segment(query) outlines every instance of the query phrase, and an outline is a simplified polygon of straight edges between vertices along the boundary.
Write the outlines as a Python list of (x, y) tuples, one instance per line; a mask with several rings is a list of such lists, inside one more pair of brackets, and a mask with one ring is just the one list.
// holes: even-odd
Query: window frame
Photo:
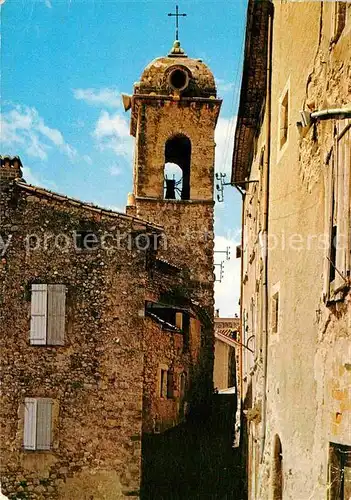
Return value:
[[(53, 448), (53, 410), (54, 402), (52, 398), (36, 397), (26, 397), (24, 400), (23, 427), (23, 450), (36, 452), (50, 452)], [(48, 428), (39, 428), (40, 420), (42, 424), (48, 424)], [(42, 413), (43, 409), (46, 409), (48, 413), (46, 415)], [(40, 440), (42, 440), (42, 444), (40, 444)], [(32, 405), (30, 410), (29, 411), (30, 405)], [(46, 441), (47, 444), (43, 443)]]
[(327, 176), (326, 219), (326, 231), (327, 239), (324, 272), (324, 282), (323, 299), (326, 304), (344, 300), (346, 293), (350, 287), (351, 261), (350, 251), (351, 225), (351, 143), (351, 120), (346, 123), (337, 123), (333, 146), (327, 160), (328, 172)]
[[(277, 163), (279, 162), (289, 144), (290, 130), (291, 101), (290, 82), (290, 76), (283, 89), (279, 99), (278, 110), (278, 126), (277, 149)], [(283, 131), (282, 122), (282, 116), (283, 110), (286, 110), (285, 113), (286, 116), (284, 120), (284, 124), (286, 121), (286, 125), (284, 128), (286, 138), (282, 144), (282, 129)], [(286, 102), (285, 106), (284, 104), (285, 100)]]
[[(31, 288), (31, 295), (30, 299), (31, 307), (30, 313), (29, 344), (32, 346), (62, 346), (65, 344), (66, 322), (66, 302), (67, 288), (65, 284), (32, 283)], [(34, 298), (38, 293), (42, 293), (42, 298), (38, 297)], [(41, 326), (38, 317), (42, 319)]]
[(332, 27), (333, 33), (332, 31), (331, 46), (337, 43), (344, 31), (347, 23), (347, 2), (335, 1), (333, 8), (332, 17)]
[(176, 393), (175, 382), (176, 378), (174, 372), (166, 365), (161, 364), (159, 368), (158, 388), (157, 392), (160, 399), (165, 400), (170, 400), (175, 399), (175, 391)]
[[(328, 486), (327, 491), (327, 500), (346, 500), (344, 495), (345, 491), (345, 476), (344, 472), (345, 468), (351, 469), (351, 460), (350, 456), (351, 452), (351, 447), (346, 445), (330, 442), (329, 447), (328, 467), (327, 471), (328, 473), (327, 482)], [(335, 495), (335, 483), (340, 490), (339, 494)]]

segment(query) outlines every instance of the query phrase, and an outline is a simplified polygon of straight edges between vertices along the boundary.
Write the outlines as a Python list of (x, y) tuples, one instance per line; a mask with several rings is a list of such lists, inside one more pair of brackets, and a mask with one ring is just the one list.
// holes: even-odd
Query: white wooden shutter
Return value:
[(337, 206), (337, 215), (338, 235), (336, 259), (336, 266), (337, 270), (335, 278), (335, 290), (340, 290), (345, 286), (348, 267), (348, 246), (347, 241), (349, 238), (349, 192), (349, 171), (348, 158), (350, 154), (348, 139), (349, 135), (347, 131), (338, 142), (337, 155), (337, 197), (338, 201)]
[(64, 345), (65, 321), (65, 311), (66, 289), (65, 285), (48, 285), (48, 320), (47, 343), (51, 345)]
[(31, 290), (31, 314), (30, 337), (30, 343), (33, 345), (46, 345), (47, 321), (47, 284), (33, 284)]
[[(351, 129), (349, 129), (345, 138), (345, 170), (346, 174), (345, 179), (346, 210), (346, 219), (347, 217), (346, 226), (346, 270), (349, 276), (351, 276)], [(351, 16), (351, 9), (350, 14)]]
[(41, 450), (51, 450), (52, 419), (52, 400), (47, 398), (38, 398), (37, 401), (37, 410), (36, 441), (36, 449)]
[(37, 400), (33, 398), (25, 398), (24, 407), (24, 438), (23, 440), (24, 448), (30, 450), (36, 450), (36, 426), (37, 404)]
[(343, 273), (346, 278), (350, 270), (350, 249), (351, 227), (351, 154), (351, 129), (349, 129), (342, 138), (341, 141), (341, 145), (343, 152), (343, 179), (344, 183), (343, 186), (343, 208), (344, 208), (342, 217), (343, 221), (343, 236), (342, 240), (343, 254)]

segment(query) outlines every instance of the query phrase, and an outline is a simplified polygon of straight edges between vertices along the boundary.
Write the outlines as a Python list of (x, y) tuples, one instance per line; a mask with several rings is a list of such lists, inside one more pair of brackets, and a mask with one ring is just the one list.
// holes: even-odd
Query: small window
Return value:
[(97, 235), (92, 231), (86, 230), (79, 230), (81, 231), (76, 231), (74, 232), (76, 248), (80, 250), (94, 250), (98, 248), (99, 246), (99, 239)]
[(351, 497), (351, 447), (338, 444), (331, 443), (329, 449), (328, 485), (328, 500), (349, 500)]
[(286, 143), (288, 139), (289, 114), (289, 94), (288, 90), (287, 90), (282, 100), (281, 99), (280, 110), (280, 149), (284, 148), (283, 147)]
[(170, 370), (163, 368), (160, 371), (160, 397), (164, 399), (172, 399), (174, 396), (174, 381), (173, 372)]
[(189, 77), (187, 72), (184, 70), (180, 68), (174, 68), (169, 75), (168, 79), (169, 83), (169, 84), (173, 90), (181, 91), (186, 89), (188, 85), (189, 81)]
[(24, 407), (24, 432), (23, 445), (25, 450), (50, 450), (52, 442), (52, 407), (53, 401), (48, 398), (25, 398)]
[(187, 312), (177, 312), (176, 315), (176, 325), (181, 331), (182, 329), (183, 337), (183, 347), (186, 351), (189, 347), (190, 339), (191, 325), (190, 314)]
[(272, 333), (278, 333), (279, 327), (279, 292), (277, 292), (272, 296), (271, 303), (271, 325)]
[(66, 287), (64, 285), (33, 284), (31, 288), (31, 312), (30, 335), (30, 345), (64, 345)]
[(167, 398), (167, 378), (168, 370), (166, 369), (161, 369), (160, 376), (160, 397), (163, 398)]

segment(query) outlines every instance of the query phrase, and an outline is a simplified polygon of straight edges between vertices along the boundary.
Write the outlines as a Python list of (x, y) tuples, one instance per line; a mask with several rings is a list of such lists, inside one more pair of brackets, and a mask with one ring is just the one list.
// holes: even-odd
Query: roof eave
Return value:
[(272, 5), (271, 0), (249, 0), (247, 14), (243, 71), (238, 116), (235, 134), (234, 145), (231, 183), (243, 186), (249, 176), (253, 153), (253, 144), (256, 133), (259, 128), (266, 95), (268, 37), (268, 21)]

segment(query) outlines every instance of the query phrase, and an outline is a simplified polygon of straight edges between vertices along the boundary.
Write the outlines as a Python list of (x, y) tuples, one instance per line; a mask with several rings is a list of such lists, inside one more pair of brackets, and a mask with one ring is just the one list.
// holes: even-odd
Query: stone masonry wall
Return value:
[(138, 129), (136, 140), (136, 148), (135, 181), (134, 192), (136, 196), (164, 198), (164, 190), (165, 145), (168, 139), (178, 134), (183, 134), (191, 140), (190, 195), (191, 200), (213, 200), (214, 161), (215, 149), (214, 134), (218, 110), (218, 103), (208, 103), (176, 101), (165, 101), (161, 100), (145, 103), (139, 112)]
[[(180, 380), (181, 374), (184, 373), (188, 384), (193, 379), (193, 371), (196, 367), (200, 348), (200, 340), (198, 324), (198, 320), (192, 318), (190, 324), (189, 349), (184, 349), (183, 334), (165, 330), (151, 319), (146, 318), (144, 344), (145, 352), (145, 361), (144, 376), (143, 431), (147, 433), (159, 432), (176, 425), (183, 420), (185, 413), (185, 402), (189, 400), (189, 387), (185, 387), (185, 393), (181, 394)], [(163, 398), (160, 394), (160, 371), (162, 367), (169, 369), (173, 375), (173, 398)]]
[[(143, 372), (142, 339), (143, 323), (145, 272), (145, 253), (123, 248), (117, 251), (100, 250), (90, 251), (76, 251), (72, 247), (63, 252), (54, 247), (54, 237), (61, 233), (70, 239), (73, 230), (80, 230), (82, 222), (97, 233), (138, 230), (126, 219), (118, 219), (93, 213), (88, 209), (29, 194), (16, 188), (8, 210), (3, 214), (1, 230), (12, 235), (11, 243), (0, 265), (1, 318), (0, 322), (2, 385), (1, 428), (1, 471), (3, 492), (11, 498), (49, 499), (111, 499), (138, 496), (140, 476)], [(67, 286), (65, 343), (63, 347), (29, 346), (30, 283), (59, 283)], [(25, 397), (48, 397), (54, 400), (53, 414), (54, 418), (52, 450), (47, 452), (23, 451), (23, 402)], [(26, 251), (25, 237), (29, 234), (37, 234), (41, 241), (40, 247)], [(50, 234), (46, 251), (43, 247), (44, 236)]]
[(137, 216), (157, 224), (161, 223), (165, 229), (166, 245), (160, 248), (160, 256), (181, 267), (187, 273), (182, 282), (183, 293), (199, 303), (207, 316), (207, 323), (202, 321), (203, 325), (201, 332), (201, 351), (198, 368), (199, 372), (198, 381), (200, 385), (199, 392), (211, 393), (213, 387), (212, 376), (213, 371), (214, 341), (213, 325), (211, 321), (214, 309), (214, 297), (213, 293), (214, 277), (213, 251), (214, 247), (213, 230), (213, 202), (179, 201), (166, 201), (137, 198)]

